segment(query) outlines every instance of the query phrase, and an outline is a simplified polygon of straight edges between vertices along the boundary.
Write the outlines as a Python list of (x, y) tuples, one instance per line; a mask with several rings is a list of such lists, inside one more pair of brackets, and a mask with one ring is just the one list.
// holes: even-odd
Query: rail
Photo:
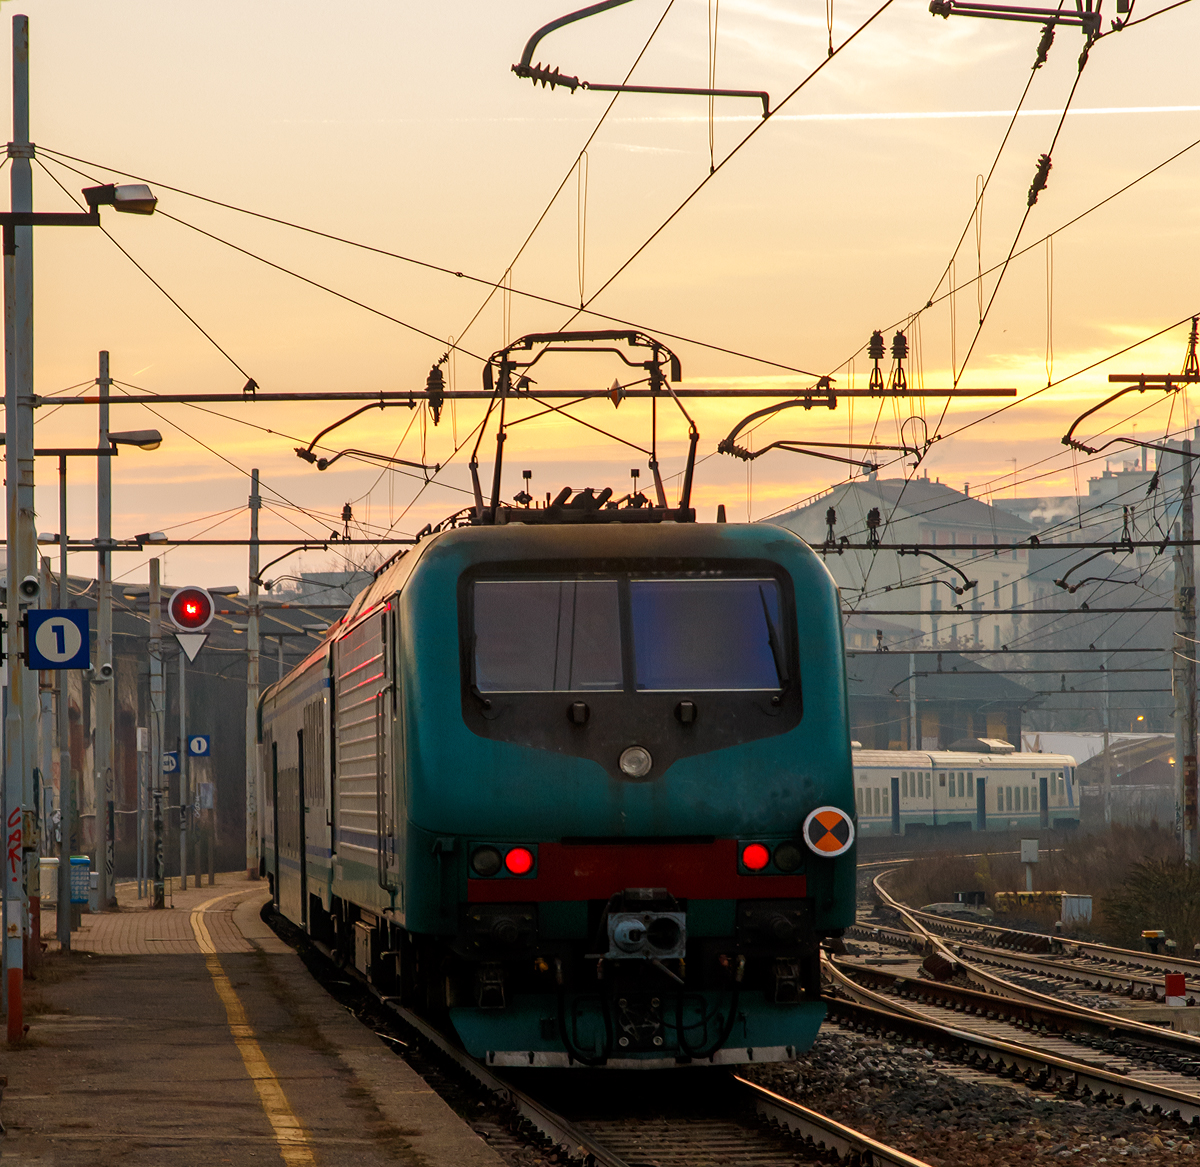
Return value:
[[(463, 1050), (420, 1015), (377, 990), (350, 968), (340, 967), (340, 976), (350, 976), (443, 1056), (495, 1096), (573, 1160), (583, 1162), (586, 1167), (634, 1167), (586, 1131), (517, 1088)], [(815, 1147), (868, 1167), (930, 1167), (928, 1164), (829, 1117), (794, 1102), (734, 1073), (730, 1081), (751, 1100), (757, 1113), (767, 1121), (787, 1129)], [(327, 946), (306, 936), (305, 941), (332, 963), (334, 956)]]
[[(921, 934), (936, 953), (963, 971), (968, 978), (1002, 996), (1043, 1008), (1067, 1009), (1077, 1016), (1151, 1044), (1162, 1035), (1162, 1028), (1121, 1017), (1116, 1014), (1065, 1002), (1058, 998), (1017, 985), (980, 967), (949, 946), (920, 922), (921, 917), (938, 922), (941, 918), (909, 908), (893, 897), (880, 885), (885, 872), (873, 880), (873, 886), (883, 902), (908, 922), (914, 931)], [(1180, 1033), (1177, 1037), (1177, 1046), (1190, 1050), (1200, 1057), (1200, 1036)]]

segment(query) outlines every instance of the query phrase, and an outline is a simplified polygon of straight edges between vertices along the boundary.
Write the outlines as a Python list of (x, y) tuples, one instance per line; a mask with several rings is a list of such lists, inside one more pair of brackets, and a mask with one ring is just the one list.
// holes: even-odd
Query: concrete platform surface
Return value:
[[(0, 1115), (8, 1133), (0, 1139), (0, 1161), (51, 1167), (213, 1167), (218, 1164), (286, 1164), (290, 1167), (379, 1167), (394, 1164), (500, 1167), (502, 1160), (399, 1058), (314, 982), (300, 960), (258, 917), (267, 889), (238, 873), (217, 876), (217, 886), (173, 893), (174, 907), (156, 913), (134, 898), (132, 885), (119, 888), (122, 911), (86, 917), (70, 954), (50, 951), (26, 990), (27, 1041), (0, 1051), (0, 1074), (8, 1075)], [(52, 912), (45, 931), (53, 935)]]

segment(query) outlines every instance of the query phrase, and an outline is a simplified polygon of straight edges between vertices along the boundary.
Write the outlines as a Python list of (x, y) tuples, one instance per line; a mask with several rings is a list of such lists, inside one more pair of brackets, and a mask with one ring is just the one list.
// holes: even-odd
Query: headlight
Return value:
[(631, 778), (641, 778), (647, 775), (651, 769), (653, 764), (652, 756), (645, 747), (634, 745), (625, 749), (619, 757), (619, 766), (622, 772)]
[(477, 875), (485, 877), (492, 876), (498, 873), (501, 868), (501, 854), (496, 848), (489, 846), (480, 846), (473, 851), (471, 857), (471, 867)]

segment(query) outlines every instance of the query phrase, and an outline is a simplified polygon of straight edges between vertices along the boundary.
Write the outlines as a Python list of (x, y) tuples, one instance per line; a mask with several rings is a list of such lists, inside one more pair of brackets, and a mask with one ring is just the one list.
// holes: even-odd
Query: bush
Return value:
[[(1156, 891), (1173, 879), (1181, 890), (1185, 885), (1178, 843), (1172, 832), (1156, 827), (1114, 826), (1098, 833), (1058, 835), (1047, 840), (1034, 873), (1034, 888), (1093, 896), (1093, 922), (1086, 934), (1123, 947), (1139, 947), (1141, 929), (1162, 927), (1178, 943), (1180, 953), (1191, 954), (1191, 945), (1200, 938), (1200, 872), (1188, 868), (1187, 895), (1171, 892), (1165, 896)], [(994, 892), (1025, 890), (1025, 873), (1012, 840), (987, 840), (990, 845), (1004, 848), (974, 856), (940, 852), (906, 864), (888, 877), (887, 887), (897, 898), (913, 907), (951, 900), (957, 891), (983, 890), (987, 905), (994, 908)], [(997, 922), (1012, 927), (1051, 931), (1057, 914), (1048, 910), (1028, 910), (1021, 915), (999, 914)], [(1195, 923), (1187, 907), (1190, 900), (1196, 900)]]
[(1193, 946), (1200, 938), (1200, 868), (1177, 857), (1148, 860), (1134, 865), (1120, 887), (1106, 895), (1102, 902), (1103, 920), (1113, 943), (1130, 948), (1141, 948), (1141, 932), (1145, 929), (1162, 929), (1178, 946), (1178, 955), (1191, 957)]

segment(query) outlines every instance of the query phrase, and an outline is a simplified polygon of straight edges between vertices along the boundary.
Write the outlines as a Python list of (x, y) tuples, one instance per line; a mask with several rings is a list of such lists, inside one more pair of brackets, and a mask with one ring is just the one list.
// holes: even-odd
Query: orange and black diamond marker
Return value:
[(853, 841), (853, 826), (846, 814), (838, 808), (830, 807), (821, 807), (810, 814), (805, 825), (805, 840), (810, 849), (819, 856), (834, 857), (845, 852)]

